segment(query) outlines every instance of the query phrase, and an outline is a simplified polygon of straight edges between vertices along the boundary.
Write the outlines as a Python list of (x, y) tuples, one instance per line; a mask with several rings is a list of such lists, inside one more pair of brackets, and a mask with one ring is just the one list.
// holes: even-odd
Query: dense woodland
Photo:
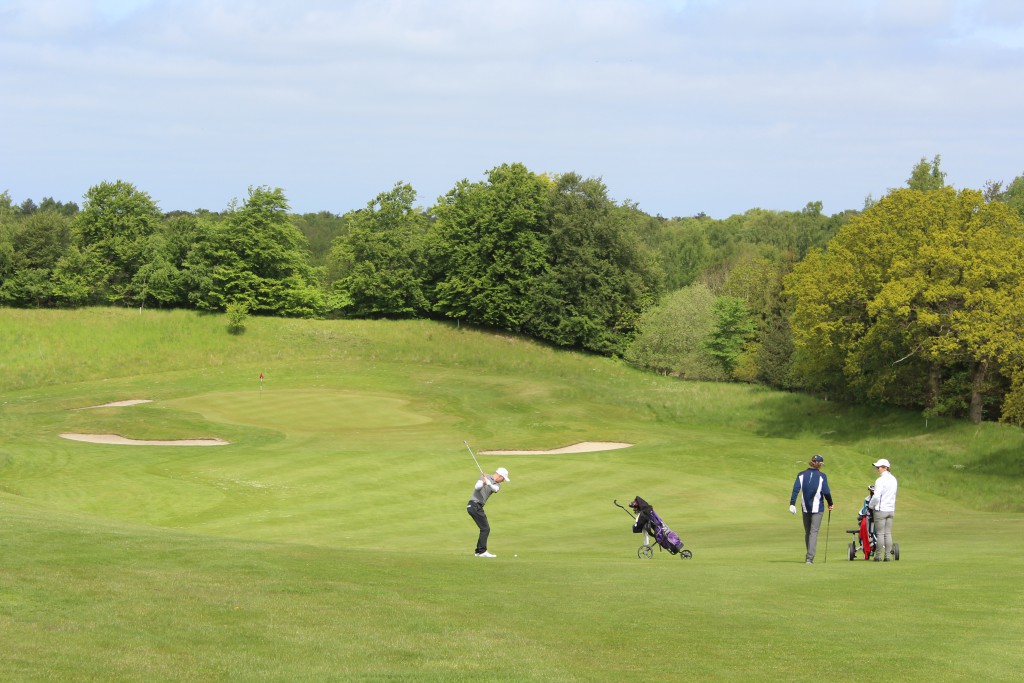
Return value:
[(16, 201), (6, 192), (0, 194), (0, 307), (71, 307), (110, 305), (226, 311), (237, 332), (248, 315), (444, 319), (527, 335), (554, 345), (619, 357), (637, 366), (683, 378), (754, 382), (782, 389), (812, 391), (833, 399), (900, 406), (939, 415), (1024, 424), (1024, 177), (960, 192), (946, 185), (938, 156), (914, 165), (906, 185), (858, 209), (827, 216), (816, 201), (797, 211), (752, 210), (727, 218), (650, 216), (629, 202), (614, 203), (601, 179), (533, 173), (520, 163), (492, 168), (481, 182), (461, 181), (434, 205), (423, 209), (412, 186), (401, 182), (350, 213), (292, 214), (283, 189), (252, 186), (245, 201), (232, 201), (224, 211), (162, 212), (153, 198), (127, 181), (103, 182), (87, 190), (81, 205), (49, 199)]

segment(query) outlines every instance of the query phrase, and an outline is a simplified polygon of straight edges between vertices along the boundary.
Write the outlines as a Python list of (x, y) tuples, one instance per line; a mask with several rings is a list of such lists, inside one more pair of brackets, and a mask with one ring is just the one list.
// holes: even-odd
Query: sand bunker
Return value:
[(115, 434), (93, 434), (63, 433), (58, 436), (66, 439), (91, 443), (121, 445), (146, 446), (217, 446), (228, 445), (230, 442), (215, 438), (168, 440), (139, 440), (126, 438)]
[(482, 454), (493, 455), (549, 455), (581, 453), (621, 449), (630, 447), (635, 444), (616, 442), (582, 442), (552, 450), (486, 450), (478, 451)]
[[(142, 446), (215, 446), (228, 445), (230, 442), (215, 438), (182, 439), (174, 440), (142, 440), (132, 439), (113, 434), (62, 433), (58, 436), (66, 439), (89, 443)], [(130, 406), (153, 402), (151, 399), (130, 399), (73, 409), (74, 410), (85, 410), (97, 408), (120, 407)]]
[(85, 410), (98, 408), (117, 407), (131, 406), (134, 405), (153, 402), (149, 399), (133, 399), (131, 400), (126, 400), (118, 401), (92, 406), (73, 409), (76, 410)]

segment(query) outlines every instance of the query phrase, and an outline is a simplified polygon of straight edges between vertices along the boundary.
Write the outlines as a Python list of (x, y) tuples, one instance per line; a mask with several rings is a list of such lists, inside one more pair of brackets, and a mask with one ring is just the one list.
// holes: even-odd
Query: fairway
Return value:
[(430, 422), (430, 418), (412, 411), (409, 399), (337, 390), (315, 389), (288, 389), (282, 390), (221, 392), (204, 394), (170, 401), (167, 405), (177, 409), (195, 411), (211, 421), (278, 430), (282, 433), (313, 433), (342, 435), (355, 431), (407, 427)]
[[(755, 387), (682, 382), (636, 371), (615, 360), (551, 349), (531, 342), (432, 322), (253, 320), (245, 336), (227, 335), (223, 318), (178, 312), (103, 311), (0, 311), (0, 342), (33, 345), (5, 358), (0, 386), (0, 676), (6, 681), (490, 681), (753, 680), (1016, 681), (1024, 664), (1024, 514), (1020, 430), (993, 424), (974, 426), (895, 412), (858, 409)], [(885, 564), (847, 560), (847, 545), (877, 457), (889, 457), (901, 487), (894, 529), (902, 560)], [(803, 564), (802, 525), (787, 509), (794, 477), (814, 453), (822, 453), (837, 506), (822, 528), (816, 565)], [(658, 551), (643, 561), (628, 518), (612, 504), (638, 495), (648, 499), (694, 554), (690, 561)], [(473, 557), (476, 528), (464, 509), (478, 473), (465, 441), (487, 471), (506, 466), (512, 479), (487, 504), (494, 560)], [(135, 440), (222, 439), (220, 447), (126, 446), (61, 439), (67, 433), (112, 434)], [(618, 447), (582, 452), (565, 447), (587, 441)]]

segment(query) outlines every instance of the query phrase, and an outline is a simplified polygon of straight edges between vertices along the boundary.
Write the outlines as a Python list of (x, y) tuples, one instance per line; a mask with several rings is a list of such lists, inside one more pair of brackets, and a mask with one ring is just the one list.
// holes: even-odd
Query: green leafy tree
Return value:
[(73, 243), (69, 248), (66, 254), (59, 259), (52, 274), (52, 293), (56, 304), (75, 307), (97, 302), (100, 298), (97, 289), (107, 276), (107, 272), (100, 267), (101, 261), (94, 253), (95, 247), (91, 246), (84, 249)]
[(160, 211), (150, 196), (124, 181), (104, 182), (90, 188), (86, 194), (82, 210), (77, 214), (74, 228), (75, 244), (79, 247), (81, 256), (94, 261), (88, 270), (99, 279), (93, 284), (93, 294), (108, 302), (132, 305), (138, 303), (139, 293), (133, 280), (139, 269), (145, 264), (149, 238), (154, 234), (161, 219)]
[[(1011, 355), (1012, 362), (1009, 367), (1010, 385), (1005, 395), (1001, 408), (1000, 420), (1020, 426), (1024, 426), (1024, 353), (1019, 351)], [(1017, 324), (1019, 328), (1024, 326), (1024, 311), (1021, 311), (1019, 302), (1024, 295), (1024, 291), (1020, 291), (1014, 301), (1017, 305), (1006, 317)]]
[(345, 236), (348, 232), (350, 216), (359, 213), (358, 211), (342, 216), (326, 211), (291, 216), (292, 223), (303, 233), (308, 242), (310, 253), (310, 263), (317, 267), (330, 267), (331, 252), (338, 238)]
[(428, 262), (426, 284), (433, 311), (441, 316), (519, 332), (530, 304), (528, 298), (536, 279), (547, 270), (546, 240), (548, 232), (545, 207), (548, 182), (519, 164), (506, 164), (488, 171), (486, 182), (472, 183), (463, 179), (431, 211), (434, 220), (427, 241)]
[(425, 214), (414, 207), (416, 193), (410, 185), (398, 182), (391, 191), (379, 194), (364, 210), (354, 212), (349, 218), (347, 234), (336, 240), (330, 259), (332, 269), (342, 275), (334, 285), (349, 301), (346, 312), (357, 317), (406, 317), (421, 314), (429, 309), (423, 290), (424, 268), (422, 246), (428, 223)]
[(667, 294), (659, 304), (648, 309), (641, 315), (637, 333), (624, 353), (624, 358), (633, 365), (651, 369), (660, 373), (689, 379), (724, 380), (726, 376), (721, 366), (707, 348), (707, 342), (714, 330), (717, 320), (714, 307), (716, 298), (707, 286), (699, 283)]
[(189, 254), (186, 263), (191, 281), (199, 286), (189, 295), (200, 309), (224, 311), (229, 304), (239, 304), (252, 313), (300, 317), (318, 316), (327, 312), (328, 301), (319, 285), (317, 271), (308, 263), (304, 236), (289, 222), (287, 201), (282, 190), (262, 186), (249, 189), (249, 196), (241, 207), (233, 207), (221, 223), (215, 225), (200, 243)]
[(618, 207), (608, 198), (605, 185), (599, 179), (584, 179), (573, 172), (558, 177), (550, 187), (548, 202), (549, 216), (545, 224), (550, 225), (545, 252), (547, 266), (531, 285), (524, 331), (558, 345), (581, 348), (607, 354), (621, 354), (634, 330), (641, 313), (657, 297), (660, 273), (655, 259), (641, 242), (635, 211)]
[(758, 321), (756, 335), (747, 346), (735, 373), (737, 378), (746, 381), (757, 382), (777, 388), (790, 390), (800, 388), (799, 380), (792, 371), (793, 357), (795, 350), (792, 331), (789, 325), (787, 310), (780, 308), (772, 311)]
[(705, 345), (709, 353), (718, 363), (727, 377), (731, 378), (740, 362), (744, 348), (756, 331), (756, 324), (750, 315), (744, 300), (737, 297), (721, 296), (716, 299), (713, 307), (714, 317), (714, 324)]
[(57, 263), (70, 246), (70, 227), (68, 218), (53, 209), (33, 211), (21, 220), (0, 227), (0, 303), (12, 306), (48, 306), (54, 303), (51, 280), (52, 274)]
[(54, 211), (68, 218), (75, 216), (78, 212), (79, 208), (77, 204), (73, 202), (63, 202), (55, 200), (53, 197), (43, 197), (37, 209), (42, 212), (49, 211)]
[(1024, 220), (1024, 176), (1017, 176), (1004, 190), (1001, 183), (989, 183), (986, 189), (986, 200), (1003, 202), (1011, 208)]
[(237, 335), (241, 335), (246, 331), (246, 327), (248, 316), (248, 312), (244, 305), (239, 303), (232, 303), (227, 306), (226, 312), (228, 321), (227, 329), (230, 334)]
[(655, 239), (648, 242), (660, 259), (661, 269), (664, 274), (664, 287), (666, 291), (673, 291), (690, 285), (696, 282), (711, 258), (711, 249), (704, 227), (712, 219), (702, 218), (680, 218), (665, 222)]
[(933, 191), (895, 190), (845, 226), (829, 245), (828, 253), (814, 252), (787, 277), (786, 288), (795, 305), (791, 320), (797, 352), (797, 368), (813, 384), (834, 389), (849, 396), (899, 405), (923, 407), (931, 413), (965, 414), (974, 422), (982, 420), (987, 397), (999, 383), (993, 377), (1010, 378), (1014, 375), (1013, 360), (1022, 349), (1020, 329), (1011, 324), (1019, 307), (1013, 299), (1024, 276), (1024, 229), (1018, 216), (1003, 203), (985, 202), (980, 191), (943, 188)]
[(15, 242), (16, 247), (25, 257), (30, 266), (40, 268), (51, 269), (71, 245), (72, 220), (60, 212), (46, 209), (38, 211), (25, 221)]
[(721, 294), (741, 298), (746, 304), (749, 312), (756, 324), (757, 334), (745, 348), (744, 355), (735, 371), (735, 376), (745, 381), (755, 381), (779, 388), (794, 388), (794, 379), (791, 372), (792, 357), (794, 350), (788, 319), (789, 312), (787, 303), (782, 295), (783, 279), (791, 264), (780, 258), (770, 258), (751, 248), (742, 253), (727, 275), (721, 287)]
[(16, 272), (18, 259), (10, 236), (2, 223), (0, 223), (0, 283), (2, 283)]
[(930, 163), (924, 156), (913, 169), (911, 175), (907, 181), (908, 188), (920, 191), (926, 191), (942, 189), (945, 185), (946, 172), (941, 171), (940, 166), (941, 159), (940, 155), (936, 155)]
[(822, 214), (822, 202), (809, 202), (801, 211), (772, 211), (756, 208), (720, 221), (706, 220), (702, 222), (710, 249), (707, 264), (701, 275), (701, 280), (710, 286), (713, 291), (719, 292), (731, 269), (752, 253), (787, 265), (801, 259), (813, 248), (822, 248), (850, 217), (845, 213), (829, 217)]
[(170, 251), (163, 235), (153, 235), (147, 243), (145, 263), (136, 273), (133, 279), (133, 288), (137, 293), (140, 306), (154, 303), (158, 306), (172, 306), (181, 302), (183, 274), (170, 259)]
[[(146, 263), (136, 275), (136, 287), (146, 303), (162, 307), (190, 307), (189, 293), (208, 290), (209, 278), (203, 281), (202, 274), (208, 275), (208, 264), (198, 264), (198, 270), (195, 274), (188, 269), (189, 258), (193, 251), (201, 252), (203, 247), (208, 243), (212, 222), (195, 214), (183, 212), (175, 212), (166, 216), (156, 232), (147, 243)], [(206, 283), (208, 287), (202, 287), (200, 283)]]

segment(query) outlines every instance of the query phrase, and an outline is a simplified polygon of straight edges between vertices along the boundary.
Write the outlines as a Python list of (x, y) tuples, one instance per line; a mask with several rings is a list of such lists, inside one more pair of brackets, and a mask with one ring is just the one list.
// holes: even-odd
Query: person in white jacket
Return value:
[(872, 463), (879, 475), (874, 486), (874, 491), (868, 505), (872, 515), (876, 540), (875, 544), (874, 561), (890, 561), (889, 554), (893, 551), (892, 526), (895, 512), (898, 484), (897, 480), (890, 471), (890, 462), (884, 458)]

